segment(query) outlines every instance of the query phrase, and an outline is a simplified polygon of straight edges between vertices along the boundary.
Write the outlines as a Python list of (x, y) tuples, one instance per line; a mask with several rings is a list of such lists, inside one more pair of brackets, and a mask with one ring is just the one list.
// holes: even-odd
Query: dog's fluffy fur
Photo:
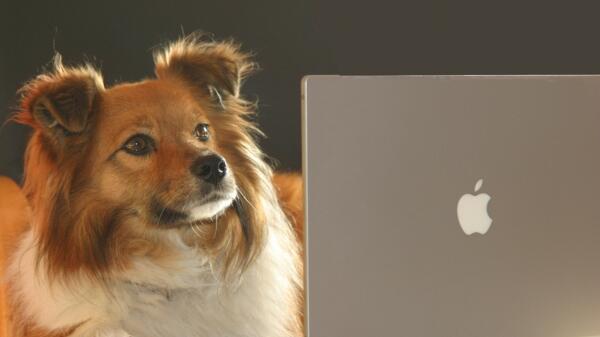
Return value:
[[(240, 84), (254, 66), (233, 42), (215, 42), (192, 36), (173, 43), (155, 54), (156, 78), (105, 88), (100, 73), (91, 66), (66, 67), (57, 56), (53, 70), (37, 77), (23, 88), (22, 108), (16, 119), (34, 129), (26, 151), (24, 190), (31, 205), (32, 223), (11, 260), (8, 273), (13, 337), (32, 336), (100, 336), (181, 337), (196, 336), (261, 337), (302, 335), (301, 313), (302, 309), (301, 252), (292, 227), (277, 198), (271, 172), (254, 140), (258, 131), (250, 119), (254, 106), (240, 96)], [(189, 171), (194, 162), (211, 154), (220, 155), (229, 166), (220, 188), (206, 192), (208, 185)], [(153, 140), (145, 143), (151, 151), (142, 155), (131, 155), (128, 145), (130, 137), (137, 134), (148, 135)], [(199, 123), (209, 124), (210, 140), (199, 140), (193, 133)], [(288, 215), (300, 217), (297, 206), (287, 206)], [(285, 196), (298, 195), (294, 192), (278, 191)]]

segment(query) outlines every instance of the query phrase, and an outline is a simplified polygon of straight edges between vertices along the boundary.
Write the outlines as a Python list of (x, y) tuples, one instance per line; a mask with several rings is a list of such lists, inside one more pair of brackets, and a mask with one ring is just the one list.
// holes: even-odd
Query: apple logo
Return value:
[[(491, 198), (487, 193), (481, 193), (476, 195), (469, 194), (465, 194), (459, 199), (457, 207), (457, 213), (459, 224), (466, 235), (470, 235), (474, 233), (485, 234), (489, 229), (492, 223), (492, 220), (488, 214), (487, 206)], [(483, 179), (479, 179), (475, 185), (474, 192), (477, 193), (483, 185)]]

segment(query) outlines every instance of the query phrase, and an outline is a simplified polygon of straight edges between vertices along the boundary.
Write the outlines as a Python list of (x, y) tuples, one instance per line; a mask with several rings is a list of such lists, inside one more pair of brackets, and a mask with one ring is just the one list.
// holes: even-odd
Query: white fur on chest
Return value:
[(168, 269), (153, 264), (145, 260), (137, 261), (133, 270), (112, 285), (110, 294), (91, 282), (82, 281), (67, 287), (57, 283), (51, 286), (40, 272), (35, 272), (34, 262), (35, 252), (33, 235), (29, 233), (24, 239), (11, 267), (10, 276), (27, 315), (45, 329), (57, 329), (85, 322), (76, 332), (74, 336), (104, 336), (177, 337), (205, 336), (252, 337), (289, 336), (288, 323), (297, 313), (290, 311), (294, 307), (294, 289), (299, 281), (294, 253), (295, 245), (287, 230), (279, 226), (270, 226), (265, 248), (245, 273), (237, 285), (225, 285), (215, 277), (211, 267), (201, 253), (180, 243), (183, 257), (179, 264)]
[(139, 292), (139, 286), (131, 284), (127, 291), (135, 298), (130, 308), (127, 319), (123, 321), (124, 329), (136, 336), (228, 336), (232, 337), (253, 336), (288, 336), (286, 324), (295, 313), (290, 312), (294, 284), (296, 271), (293, 258), (278, 241), (277, 235), (272, 233), (265, 249), (258, 259), (244, 274), (242, 279), (238, 285), (224, 286), (217, 281), (209, 267), (199, 276), (200, 282), (193, 287), (176, 289), (165, 293), (160, 289), (148, 287)]

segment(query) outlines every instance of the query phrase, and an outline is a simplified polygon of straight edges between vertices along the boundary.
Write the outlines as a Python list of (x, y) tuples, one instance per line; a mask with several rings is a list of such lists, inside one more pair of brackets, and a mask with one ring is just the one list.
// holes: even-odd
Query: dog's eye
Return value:
[(201, 123), (196, 126), (196, 127), (194, 131), (194, 136), (201, 141), (205, 142), (209, 140), (210, 136), (208, 126), (209, 128), (209, 124)]
[(123, 150), (132, 155), (140, 156), (149, 154), (154, 148), (154, 144), (153, 140), (149, 136), (141, 134), (137, 134), (129, 138), (123, 146)]

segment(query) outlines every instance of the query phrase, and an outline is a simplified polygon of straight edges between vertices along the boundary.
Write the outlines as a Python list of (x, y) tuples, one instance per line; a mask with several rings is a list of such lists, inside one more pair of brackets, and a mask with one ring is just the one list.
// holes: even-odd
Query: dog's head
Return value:
[(66, 68), (58, 57), (53, 71), (39, 76), (23, 88), (22, 110), (16, 119), (33, 127), (34, 131), (27, 150), (24, 187), (30, 199), (43, 258), (52, 272), (88, 271), (97, 275), (119, 267), (125, 268), (133, 255), (166, 254), (168, 247), (161, 247), (161, 236), (167, 231), (179, 231), (184, 236), (192, 230), (199, 237), (192, 242), (224, 260), (224, 269), (240, 269), (251, 259), (259, 247), (264, 229), (260, 199), (270, 174), (253, 139), (256, 128), (248, 119), (253, 107), (240, 96), (241, 81), (253, 67), (246, 54), (240, 52), (237, 46), (228, 42), (206, 42), (192, 36), (174, 43), (155, 54), (155, 78), (105, 88), (100, 73), (90, 66)]

